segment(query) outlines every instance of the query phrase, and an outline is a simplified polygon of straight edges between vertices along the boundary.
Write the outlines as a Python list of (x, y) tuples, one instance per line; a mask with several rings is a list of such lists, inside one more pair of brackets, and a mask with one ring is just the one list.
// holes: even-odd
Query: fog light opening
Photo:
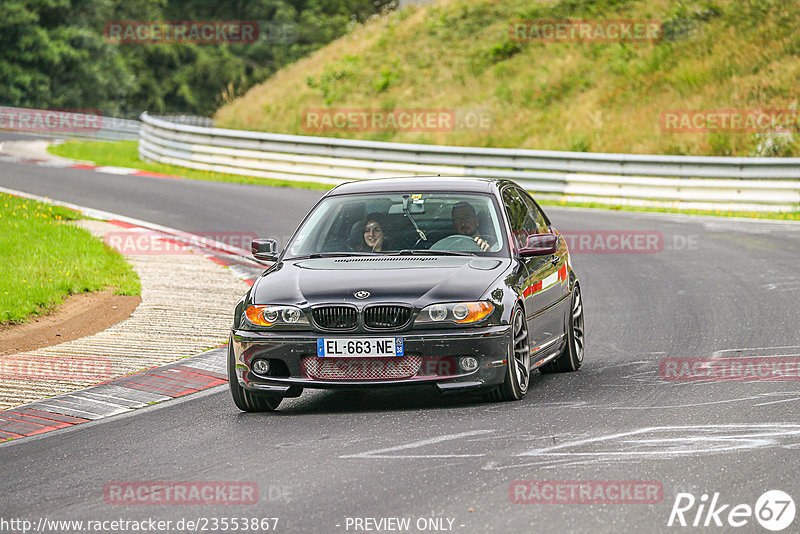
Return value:
[(251, 367), (254, 373), (258, 375), (266, 375), (269, 373), (270, 367), (269, 361), (264, 359), (257, 359), (252, 362)]
[(466, 372), (471, 372), (477, 369), (478, 365), (478, 361), (476, 358), (469, 356), (465, 357), (461, 357), (459, 361), (459, 367)]

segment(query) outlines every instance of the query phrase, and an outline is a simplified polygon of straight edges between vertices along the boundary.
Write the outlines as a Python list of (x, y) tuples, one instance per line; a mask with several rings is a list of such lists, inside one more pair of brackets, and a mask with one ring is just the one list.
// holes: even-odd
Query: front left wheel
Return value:
[(228, 380), (229, 386), (234, 403), (241, 410), (245, 412), (270, 412), (276, 410), (283, 399), (281, 396), (269, 395), (261, 393), (249, 391), (239, 385), (235, 368), (235, 360), (231, 340), (228, 347)]

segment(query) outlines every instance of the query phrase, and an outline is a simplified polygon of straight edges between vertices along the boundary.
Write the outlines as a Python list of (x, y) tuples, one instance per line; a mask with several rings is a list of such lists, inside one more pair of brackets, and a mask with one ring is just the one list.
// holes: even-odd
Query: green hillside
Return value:
[[(677, 109), (796, 109), (800, 79), (800, 2), (785, 0), (705, 1), (623, 0), (443, 0), (433, 5), (394, 12), (361, 26), (307, 58), (285, 68), (217, 112), (216, 119), (221, 127), (309, 135), (303, 123), (306, 109), (327, 108), (453, 110), (457, 118), (473, 112), (492, 119), (482, 127), (423, 132), (319, 131), (318, 135), (404, 142), (582, 151), (711, 155), (800, 156), (796, 121), (785, 132), (683, 132), (665, 131), (661, 124), (662, 113)], [(612, 20), (659, 21), (664, 38), (654, 42), (520, 42), (509, 34), (509, 25), (516, 22), (565, 19), (602, 22)]]

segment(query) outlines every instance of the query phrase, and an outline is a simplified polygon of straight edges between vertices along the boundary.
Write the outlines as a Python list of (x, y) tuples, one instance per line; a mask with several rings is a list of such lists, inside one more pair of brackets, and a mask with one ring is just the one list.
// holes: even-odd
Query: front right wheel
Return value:
[(566, 329), (567, 331), (567, 339), (561, 354), (553, 361), (541, 367), (541, 372), (546, 373), (569, 372), (578, 370), (581, 367), (584, 355), (584, 325), (583, 306), (581, 294), (579, 286), (576, 284), (573, 290), (570, 309), (570, 315), (567, 321)]
[(276, 410), (283, 399), (281, 396), (269, 395), (261, 393), (249, 391), (239, 385), (236, 373), (235, 362), (231, 340), (228, 346), (228, 380), (229, 386), (234, 403), (241, 410), (245, 412), (270, 412)]
[(525, 315), (521, 307), (516, 304), (512, 316), (512, 323), (509, 354), (506, 366), (507, 370), (504, 382), (489, 393), (489, 399), (499, 401), (510, 401), (522, 399), (527, 392), (530, 381), (530, 352)]

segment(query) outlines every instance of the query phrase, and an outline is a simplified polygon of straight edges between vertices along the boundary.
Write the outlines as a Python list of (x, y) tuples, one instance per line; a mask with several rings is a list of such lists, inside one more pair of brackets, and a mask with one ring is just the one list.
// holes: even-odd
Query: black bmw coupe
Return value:
[(228, 354), (229, 383), (235, 405), (243, 411), (273, 411), (283, 398), (300, 396), (304, 388), (369, 388), (424, 384), (444, 392), (477, 390), (496, 400), (519, 400), (528, 392), (531, 371), (552, 372), (576, 371), (582, 364), (584, 352), (584, 320), (580, 286), (571, 264), (567, 244), (532, 197), (513, 181), (469, 178), (416, 177), (350, 182), (332, 189), (311, 209), (282, 252), (274, 239), (254, 239), (252, 246), (254, 257), (271, 265), (237, 305)]

